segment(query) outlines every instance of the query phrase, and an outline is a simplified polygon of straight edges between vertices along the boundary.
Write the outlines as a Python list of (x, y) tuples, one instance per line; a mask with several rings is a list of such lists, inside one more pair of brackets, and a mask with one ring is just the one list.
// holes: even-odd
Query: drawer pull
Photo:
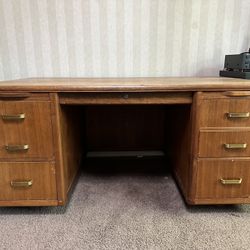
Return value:
[(238, 185), (242, 183), (242, 178), (236, 179), (225, 179), (221, 178), (220, 180), (223, 185)]
[(227, 118), (230, 118), (228, 119), (233, 118), (249, 118), (250, 117), (250, 113), (249, 112), (246, 112), (242, 113), (227, 113)]
[(3, 120), (8, 121), (18, 121), (23, 120), (25, 119), (25, 115), (23, 112), (22, 114), (12, 115), (1, 115)]
[(25, 144), (26, 145), (5, 145), (5, 149), (10, 152), (20, 151), (24, 151), (29, 149), (29, 145)]
[(13, 92), (1, 92), (0, 95), (0, 99), (3, 98), (10, 99), (14, 98), (12, 99), (24, 99), (30, 97), (31, 94), (29, 93), (15, 92), (17, 93)]
[(32, 180), (15, 180), (10, 182), (11, 187), (16, 188), (27, 188), (32, 186), (33, 182)]
[(233, 97), (249, 97), (250, 95), (250, 91), (228, 91), (224, 93), (226, 96)]
[(225, 149), (246, 149), (247, 147), (247, 143), (243, 143), (233, 144), (225, 143), (224, 145)]

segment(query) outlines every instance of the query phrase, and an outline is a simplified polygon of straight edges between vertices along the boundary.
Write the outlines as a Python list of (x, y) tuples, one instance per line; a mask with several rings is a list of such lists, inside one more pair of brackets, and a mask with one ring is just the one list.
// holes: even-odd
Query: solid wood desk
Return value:
[(103, 150), (111, 151), (162, 150), (169, 157), (174, 175), (188, 204), (233, 204), (250, 202), (250, 81), (246, 80), (225, 78), (122, 78), (96, 79), (64, 78), (38, 78), (1, 82), (0, 86), (0, 189), (0, 206), (49, 206), (64, 205), (73, 182), (77, 174), (82, 156), (88, 151)]

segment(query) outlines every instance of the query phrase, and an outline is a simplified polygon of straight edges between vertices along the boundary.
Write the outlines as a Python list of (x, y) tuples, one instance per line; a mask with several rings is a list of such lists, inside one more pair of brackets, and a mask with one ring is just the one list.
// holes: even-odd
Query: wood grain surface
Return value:
[[(95, 150), (140, 149), (166, 149), (166, 154), (173, 158), (173, 168), (187, 202), (191, 204), (250, 203), (249, 171), (248, 167), (250, 156), (250, 118), (244, 118), (228, 119), (227, 113), (247, 113), (250, 109), (250, 81), (241, 79), (219, 78), (162, 78), (37, 78), (0, 82), (0, 107), (1, 115), (25, 113), (25, 120), (17, 122), (0, 120), (0, 135), (2, 146), (0, 151), (1, 165), (3, 172), (0, 182), (4, 191), (0, 196), (0, 205), (62, 205), (66, 203), (69, 191), (76, 176), (78, 169), (81, 155), (87, 149)], [(33, 178), (35, 185), (26, 190), (16, 191), (6, 184), (13, 179)], [(2, 152), (5, 144), (23, 144), (30, 144), (30, 150), (23, 154), (11, 154)], [(219, 182), (220, 178), (243, 178), (242, 184), (237, 186), (223, 185)], [(247, 143), (247, 149), (225, 149), (223, 143)], [(178, 104), (173, 107), (164, 104)]]
[(192, 103), (192, 92), (181, 92), (161, 93), (163, 92), (145, 93), (142, 92), (138, 93), (94, 93), (60, 93), (60, 104), (75, 105), (77, 104), (82, 105), (107, 105), (142, 104), (146, 105), (151, 104), (187, 104)]
[[(17, 163), (1, 162), (1, 166), (0, 187), (1, 190), (0, 195), (0, 200), (39, 200), (43, 199), (48, 200), (56, 200), (57, 198), (56, 188), (55, 173), (55, 167), (53, 163), (29, 162)], [(13, 181), (23, 181), (26, 180), (32, 180), (33, 183), (31, 187), (23, 188), (24, 187), (15, 188), (11, 187), (10, 182)]]
[[(7, 101), (0, 101), (0, 157), (3, 161), (3, 159), (18, 160), (32, 158), (42, 159), (45, 160), (52, 159), (54, 155), (52, 138), (53, 138), (52, 132), (51, 117), (51, 103), (48, 101), (39, 100), (35, 101), (23, 101), (9, 100)], [(4, 147), (7, 145), (26, 145), (30, 146), (28, 150), (10, 152)], [(11, 120), (4, 120), (1, 115), (16, 115), (18, 114), (24, 114), (25, 118), (19, 121)]]
[(206, 128), (221, 127), (227, 128), (234, 127), (250, 127), (250, 117), (243, 118), (237, 117), (228, 117), (228, 113), (249, 113), (249, 117), (250, 115), (250, 97), (246, 94), (249, 94), (249, 91), (241, 91), (241, 96), (237, 96), (229, 97), (228, 92), (202, 93), (201, 98), (201, 104), (199, 105), (200, 119), (199, 121), (200, 127)]
[(245, 90), (250, 89), (250, 81), (243, 79), (216, 77), (198, 77), (194, 78), (190, 77), (158, 77), (152, 78), (147, 78), (31, 78), (0, 82), (0, 91), (14, 91), (57, 92), (72, 92), (76, 91), (97, 92), (111, 91), (114, 92), (125, 91), (130, 92), (165, 91), (195, 91), (204, 90), (208, 91), (217, 90)]
[(165, 123), (165, 117), (164, 106), (137, 106), (92, 106), (86, 107), (86, 143), (89, 151), (107, 151), (114, 150), (112, 151), (127, 150), (162, 150), (164, 146), (165, 133), (164, 129)]
[[(204, 130), (200, 131), (199, 140), (199, 151), (198, 156), (201, 157), (250, 157), (250, 129), (246, 130), (226, 130), (228, 131), (220, 130)], [(243, 144), (241, 143), (245, 143), (247, 144), (246, 148), (240, 149), (226, 149), (224, 145), (225, 144)]]
[[(239, 160), (225, 159), (223, 160), (199, 160), (198, 163), (197, 181), (196, 194), (196, 198), (211, 198), (215, 199), (232, 198), (250, 198), (250, 170), (249, 166), (250, 162), (249, 160)], [(242, 177), (242, 183), (235, 185), (223, 185), (219, 179), (238, 179)]]

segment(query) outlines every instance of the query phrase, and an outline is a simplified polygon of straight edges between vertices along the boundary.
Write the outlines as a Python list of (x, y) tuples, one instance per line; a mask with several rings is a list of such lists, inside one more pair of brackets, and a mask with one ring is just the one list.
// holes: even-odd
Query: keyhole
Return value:
[(128, 99), (129, 97), (129, 95), (128, 94), (124, 94), (123, 97), (124, 99)]

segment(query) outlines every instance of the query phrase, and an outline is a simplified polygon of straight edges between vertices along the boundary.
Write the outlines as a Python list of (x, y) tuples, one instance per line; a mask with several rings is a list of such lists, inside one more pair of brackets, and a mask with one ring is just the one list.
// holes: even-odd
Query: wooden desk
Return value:
[(0, 82), (0, 164), (1, 168), (0, 183), (0, 206), (52, 206), (63, 205), (67, 202), (68, 194), (79, 169), (81, 157), (89, 150), (125, 151), (142, 150), (163, 150), (171, 160), (173, 172), (187, 203), (192, 204), (233, 204), (250, 202), (250, 81), (238, 79), (220, 78), (131, 78), (113, 79), (38, 78)]

